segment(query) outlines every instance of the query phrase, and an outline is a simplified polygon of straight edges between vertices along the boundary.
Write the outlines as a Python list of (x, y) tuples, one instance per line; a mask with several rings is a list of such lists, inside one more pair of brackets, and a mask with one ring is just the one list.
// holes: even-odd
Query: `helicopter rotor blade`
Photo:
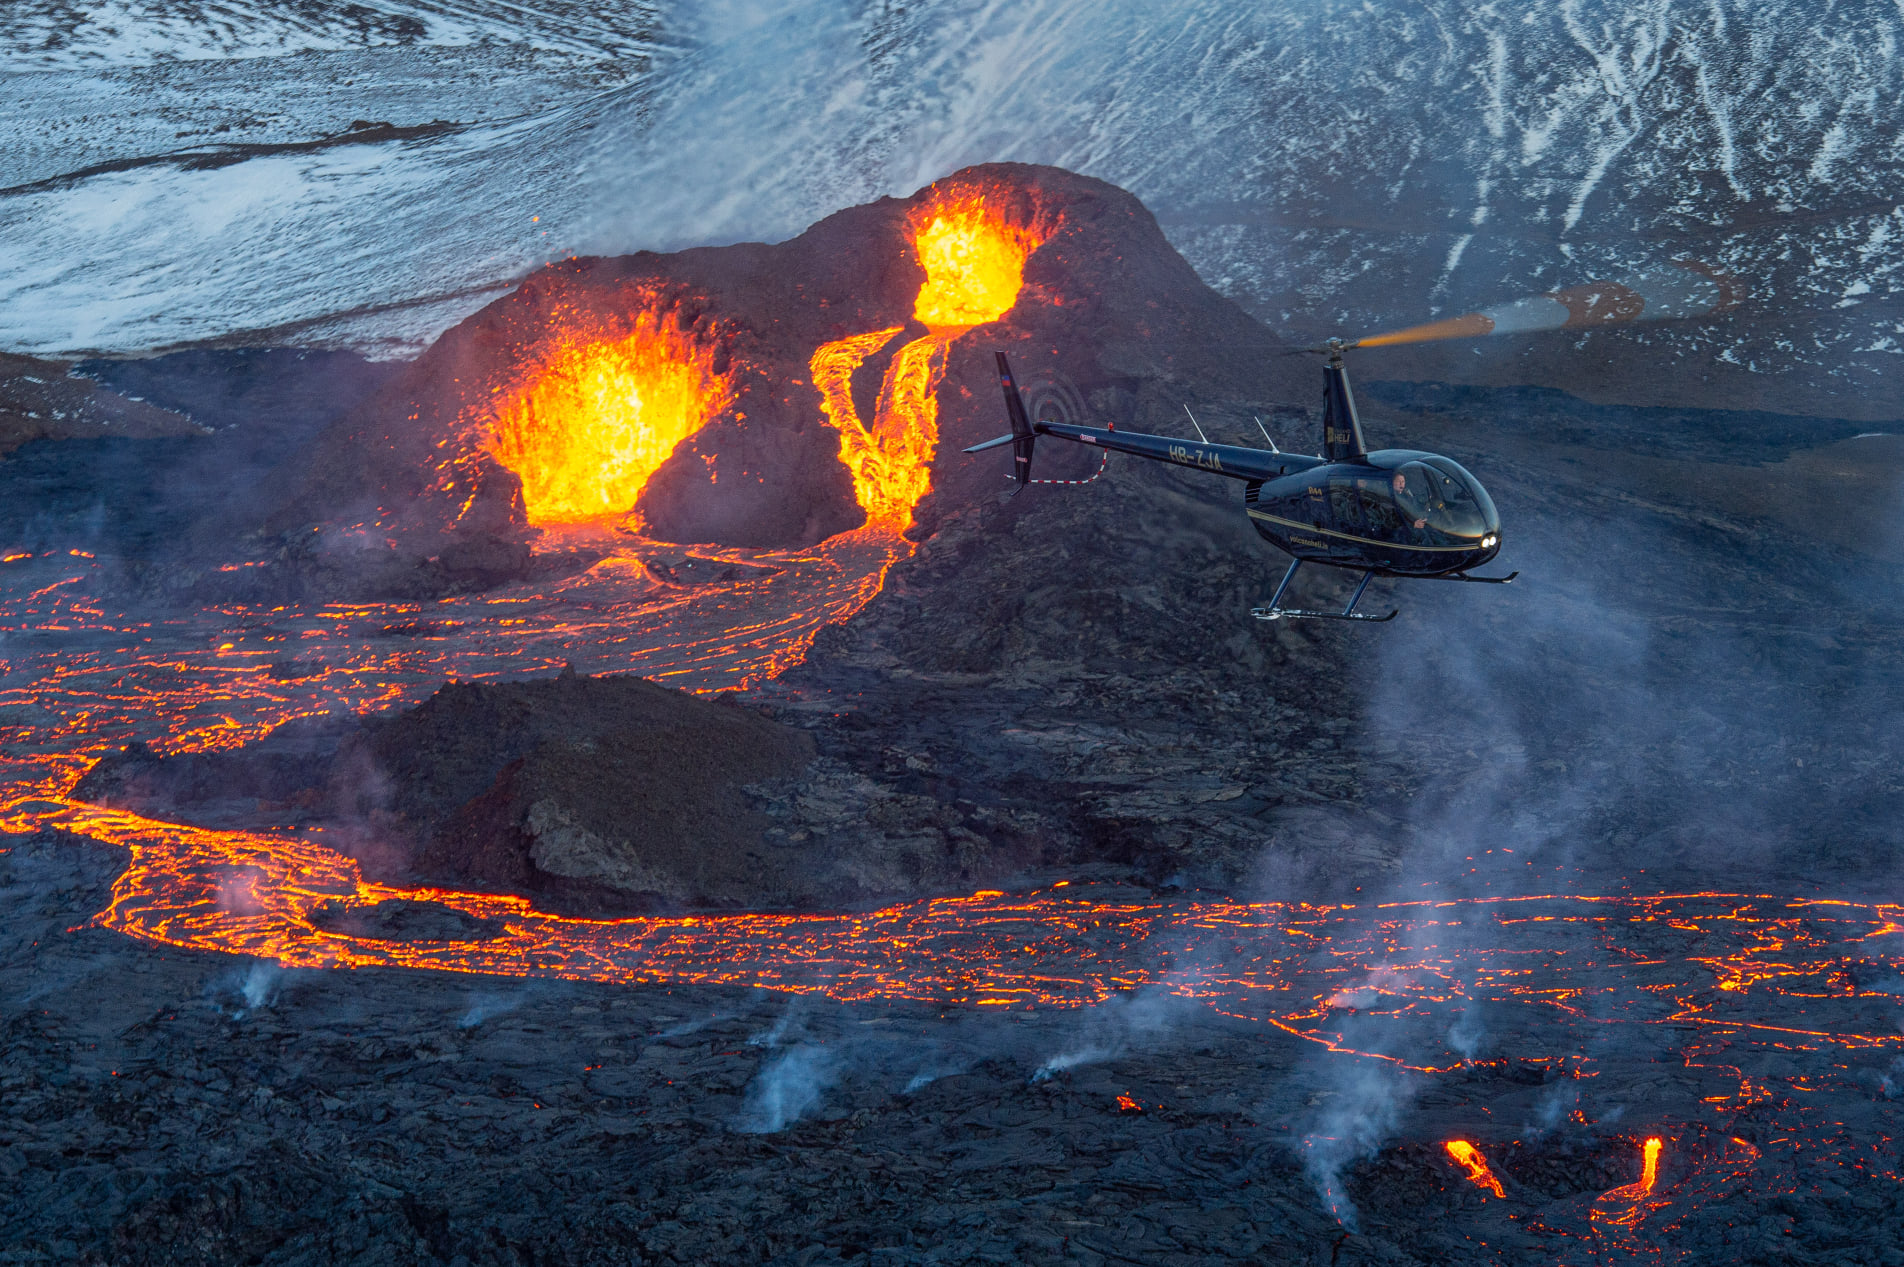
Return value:
[(1276, 354), (1282, 356), (1313, 355), (1329, 355), (1362, 346), (1364, 341), (1354, 341), (1332, 338), (1320, 344), (1284, 350)]
[(1718, 315), (1739, 304), (1746, 295), (1734, 275), (1699, 260), (1672, 260), (1675, 270), (1591, 282), (1490, 307), (1480, 311), (1359, 339), (1361, 347), (1379, 347), (1498, 334), (1517, 334), (1556, 329), (1581, 329), (1643, 321), (1685, 319)]

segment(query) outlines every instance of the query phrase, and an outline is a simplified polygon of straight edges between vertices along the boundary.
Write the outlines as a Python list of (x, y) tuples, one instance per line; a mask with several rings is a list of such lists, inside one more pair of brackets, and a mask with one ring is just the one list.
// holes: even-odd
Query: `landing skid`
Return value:
[(1504, 584), (1510, 584), (1518, 577), (1519, 571), (1517, 570), (1504, 577), (1490, 577), (1472, 576), (1465, 573), (1455, 573), (1417, 579), (1452, 581), (1471, 583)]
[(1305, 619), (1349, 620), (1380, 624), (1398, 616), (1399, 608), (1380, 616), (1355, 612), (1355, 609), (1367, 587), (1373, 573), (1365, 572), (1347, 605), (1340, 613), (1283, 608), (1279, 605), (1282, 597), (1302, 562), (1300, 558), (1292, 562), (1268, 604), (1251, 609), (1251, 615), (1258, 620)]

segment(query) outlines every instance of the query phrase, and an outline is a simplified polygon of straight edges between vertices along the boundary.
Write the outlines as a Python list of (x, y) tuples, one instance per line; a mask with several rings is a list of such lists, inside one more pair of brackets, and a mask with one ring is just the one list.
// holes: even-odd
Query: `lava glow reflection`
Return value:
[(650, 307), (635, 314), (630, 331), (619, 337), (566, 336), (498, 407), (489, 442), (495, 457), (521, 478), (526, 509), (532, 524), (571, 522), (624, 513), (634, 507), (649, 477), (678, 446), (727, 406), (731, 393), (727, 377), (714, 371), (714, 349), (679, 329), (671, 315)]

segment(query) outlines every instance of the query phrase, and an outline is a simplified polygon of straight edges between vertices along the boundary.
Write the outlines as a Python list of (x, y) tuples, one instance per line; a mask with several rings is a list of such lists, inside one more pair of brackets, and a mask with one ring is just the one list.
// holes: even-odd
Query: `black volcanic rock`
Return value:
[[(137, 743), (96, 763), (75, 790), (80, 799), (213, 827), (282, 828), (288, 821), (323, 830), (325, 843), (356, 858), (372, 879), (525, 895), (546, 909), (599, 915), (694, 907), (807, 908), (956, 891), (1009, 880), (1037, 867), (1085, 862), (1062, 818), (1007, 805), (958, 802), (881, 769), (882, 763), (819, 754), (815, 732), (771, 719), (756, 708), (684, 693), (637, 678), (565, 676), (493, 685), (449, 684), (414, 709), (370, 718), (295, 720), (243, 749), (160, 756)], [(385, 913), (396, 937), (426, 918), (395, 908)]]
[(812, 757), (811, 739), (748, 711), (630, 678), (565, 677), (537, 682), (446, 686), (419, 707), (383, 721), (345, 744), (332, 771), (329, 793), (338, 816), (391, 824), (415, 850), (399, 860), (368, 854), (372, 870), (411, 874), (441, 884), (518, 892), (588, 909), (622, 909), (646, 903), (731, 902), (764, 897), (786, 869), (764, 854), (760, 838), (766, 824), (740, 793), (745, 785), (797, 775)]
[(200, 435), (205, 429), (188, 417), (135, 396), (125, 395), (71, 372), (70, 364), (0, 352), (0, 458), (31, 441)]

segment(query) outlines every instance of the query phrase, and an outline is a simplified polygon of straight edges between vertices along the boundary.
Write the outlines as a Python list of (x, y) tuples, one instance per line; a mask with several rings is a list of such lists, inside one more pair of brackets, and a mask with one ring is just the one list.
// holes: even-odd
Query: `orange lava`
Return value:
[(1115, 1097), (1120, 1112), (1136, 1112), (1140, 1113), (1144, 1110), (1142, 1104), (1128, 1095), (1120, 1093)]
[(557, 344), (530, 376), (499, 403), (488, 443), (496, 458), (521, 478), (528, 519), (535, 524), (574, 522), (625, 513), (633, 509), (650, 475), (671, 456), (677, 446), (726, 408), (731, 399), (731, 381), (714, 370), (714, 348), (679, 329), (671, 314), (652, 307), (635, 313), (630, 331), (617, 337), (572, 336)]
[(831, 342), (816, 351), (809, 366), (814, 383), (821, 393), (826, 417), (840, 435), (841, 459), (852, 474), (857, 501), (871, 525), (900, 534), (912, 524), (912, 510), (930, 488), (930, 462), (936, 450), (938, 434), (936, 394), (949, 337), (931, 334), (909, 342), (897, 351), (884, 375), (873, 426), (862, 424), (850, 392), (850, 377), (860, 364), (900, 332), (895, 328)]
[(1025, 261), (1043, 239), (1033, 228), (1018, 223), (987, 201), (984, 192), (967, 190), (940, 197), (912, 217), (913, 244), (928, 278), (915, 303), (915, 318), (930, 328), (965, 328), (996, 321), (1010, 311), (1018, 299)]
[(1504, 1190), (1498, 1178), (1494, 1175), (1480, 1151), (1467, 1141), (1453, 1139), (1444, 1145), (1446, 1152), (1458, 1164), (1465, 1168), (1468, 1178), (1478, 1186), (1491, 1191), (1498, 1198), (1505, 1198)]
[(1658, 1178), (1658, 1161), (1663, 1148), (1663, 1138), (1656, 1136), (1645, 1138), (1642, 1145), (1642, 1174), (1637, 1182), (1610, 1190), (1595, 1201), (1591, 1214), (1592, 1221), (1631, 1230), (1665, 1202), (1653, 1200)]
[(911, 220), (914, 245), (928, 277), (915, 302), (915, 316), (930, 332), (903, 345), (894, 354), (883, 375), (875, 415), (869, 426), (861, 419), (851, 393), (851, 376), (902, 331), (903, 326), (853, 335), (820, 346), (808, 367), (828, 420), (840, 435), (841, 459), (852, 474), (857, 502), (871, 525), (901, 534), (911, 526), (913, 509), (930, 489), (931, 464), (938, 444), (938, 392), (950, 343), (969, 328), (1000, 319), (1018, 300), (1025, 261), (1043, 237), (988, 203), (983, 192), (969, 190), (937, 198)]

